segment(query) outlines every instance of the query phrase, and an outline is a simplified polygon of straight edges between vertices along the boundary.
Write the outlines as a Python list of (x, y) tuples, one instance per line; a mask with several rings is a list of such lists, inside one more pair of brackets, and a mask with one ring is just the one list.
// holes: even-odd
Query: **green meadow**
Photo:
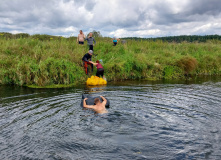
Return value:
[[(105, 75), (108, 81), (116, 81), (145, 79), (147, 80), (170, 79), (189, 79), (192, 77), (206, 75), (208, 76), (221, 75), (221, 40), (208, 40), (202, 43), (194, 42), (181, 42), (181, 43), (148, 40), (129, 40), (123, 45), (120, 40), (117, 46), (113, 46), (112, 43), (111, 38), (104, 38), (100, 37), (96, 39), (97, 43), (94, 47), (94, 54), (91, 61), (102, 60), (105, 71)], [(75, 37), (68, 38), (56, 37), (48, 37), (44, 35), (24, 36), (20, 36), (20, 38), (8, 38), (0, 34), (0, 85), (14, 85), (34, 87), (67, 87), (79, 84), (84, 84), (88, 77), (85, 73), (82, 63), (82, 57), (88, 50), (87, 44), (82, 46), (77, 44)], [(96, 67), (94, 67), (94, 72), (90, 75), (95, 75), (96, 71)]]

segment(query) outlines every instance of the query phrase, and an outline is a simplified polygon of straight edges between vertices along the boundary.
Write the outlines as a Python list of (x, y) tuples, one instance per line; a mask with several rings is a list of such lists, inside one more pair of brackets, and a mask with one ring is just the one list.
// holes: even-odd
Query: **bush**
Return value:
[(183, 57), (176, 62), (177, 66), (181, 68), (185, 73), (186, 74), (188, 74), (196, 69), (198, 63), (196, 59), (192, 57)]

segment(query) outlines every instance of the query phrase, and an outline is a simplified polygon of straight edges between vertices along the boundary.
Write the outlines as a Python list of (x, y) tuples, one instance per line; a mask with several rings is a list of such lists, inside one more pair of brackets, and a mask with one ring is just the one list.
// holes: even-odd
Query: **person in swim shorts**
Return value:
[(106, 110), (105, 104), (106, 106), (107, 101), (103, 96), (99, 96), (102, 98), (103, 102), (101, 102), (99, 98), (95, 98), (94, 100), (94, 104), (96, 105), (88, 105), (87, 106), (86, 101), (88, 98), (85, 98), (83, 101), (83, 107), (87, 108), (92, 109), (97, 113), (101, 114), (109, 112)]
[(77, 42), (82, 45), (84, 44), (84, 42), (85, 36), (82, 30), (81, 29), (79, 35), (78, 33)]
[(88, 61), (97, 67), (97, 69), (96, 76), (99, 77), (101, 76), (104, 80), (105, 78), (104, 73), (104, 69), (102, 65), (100, 63), (98, 59), (96, 62), (97, 63), (95, 63), (91, 61)]

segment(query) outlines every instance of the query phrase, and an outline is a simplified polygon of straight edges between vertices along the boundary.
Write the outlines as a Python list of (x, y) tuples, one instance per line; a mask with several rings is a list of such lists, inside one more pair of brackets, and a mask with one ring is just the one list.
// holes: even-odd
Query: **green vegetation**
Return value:
[(182, 35), (180, 36), (175, 36), (163, 37), (151, 38), (147, 38), (131, 37), (125, 38), (123, 39), (139, 40), (149, 40), (156, 41), (161, 40), (165, 42), (175, 42), (180, 43), (185, 41), (186, 42), (205, 42), (209, 40), (221, 40), (221, 36), (217, 35), (207, 35), (203, 36), (195, 35)]
[[(106, 77), (107, 77), (108, 81), (116, 81), (130, 79), (149, 79), (153, 80), (160, 79), (182, 79), (190, 77), (193, 75), (221, 75), (221, 40), (209, 40), (203, 43), (187, 43), (189, 42), (173, 43), (165, 42), (161, 40), (143, 40), (137, 41), (128, 39), (126, 44), (119, 43), (115, 48), (112, 44), (111, 38), (98, 37), (96, 40), (97, 42), (92, 60), (94, 61), (102, 59)], [(82, 57), (88, 50), (87, 45), (81, 46), (76, 43), (76, 37), (66, 38), (44, 35), (35, 35), (31, 36), (27, 34), (12, 35), (8, 33), (0, 33), (0, 84), (13, 84), (22, 86), (37, 87), (67, 87), (85, 83), (88, 76), (85, 75), (82, 63)], [(93, 74), (95, 74), (96, 70), (95, 68)]]

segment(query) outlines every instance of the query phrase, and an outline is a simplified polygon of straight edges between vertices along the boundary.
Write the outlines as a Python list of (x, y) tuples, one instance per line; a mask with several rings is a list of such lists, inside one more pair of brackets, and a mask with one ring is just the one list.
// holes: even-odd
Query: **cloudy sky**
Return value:
[(221, 0), (0, 0), (0, 32), (20, 33), (39, 34), (59, 35), (64, 36), (76, 36), (81, 28), (86, 33), (95, 30), (101, 32), (102, 36), (113, 37), (113, 36), (122, 37), (156, 37), (180, 35), (212, 35), (216, 34), (221, 35)]

